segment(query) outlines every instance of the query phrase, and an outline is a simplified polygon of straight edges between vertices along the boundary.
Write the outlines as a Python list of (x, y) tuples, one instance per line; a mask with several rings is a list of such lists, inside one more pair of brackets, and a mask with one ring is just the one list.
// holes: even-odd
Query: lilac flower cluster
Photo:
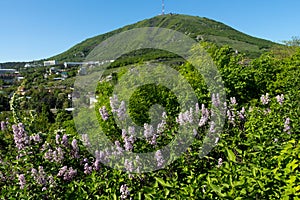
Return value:
[(19, 182), (21, 190), (22, 188), (23, 190), (26, 184), (26, 182), (24, 174), (19, 174), (18, 177)]
[(218, 93), (216, 94), (212, 94), (212, 103), (215, 107), (219, 107), (220, 105), (220, 97)]
[(221, 158), (218, 159), (218, 163), (217, 167), (220, 168), (221, 167), (223, 163), (223, 159)]
[(67, 166), (65, 166), (61, 168), (57, 175), (59, 177), (63, 177), (63, 180), (67, 181), (71, 181), (77, 174), (77, 170), (75, 168), (75, 170), (71, 167), (70, 166), (69, 170)]
[(209, 118), (209, 112), (207, 108), (206, 109), (204, 104), (202, 104), (201, 111), (201, 118), (198, 124), (199, 127), (203, 127), (207, 122)]
[(193, 123), (194, 119), (192, 107), (191, 109), (186, 111), (183, 114), (182, 112), (180, 113), (179, 114), (177, 119), (176, 120), (177, 124), (178, 122), (180, 126), (181, 126), (185, 125), (189, 123), (189, 124)]
[(25, 146), (29, 144), (29, 139), (26, 132), (25, 133), (24, 127), (22, 123), (17, 124), (19, 125), (13, 125), (12, 127), (14, 135), (14, 141), (18, 150), (21, 150), (25, 148)]
[(44, 158), (47, 160), (52, 161), (50, 162), (62, 163), (62, 162), (64, 158), (64, 153), (61, 147), (56, 147), (56, 149), (54, 152), (52, 149), (48, 149), (48, 151), (44, 154)]
[(157, 167), (160, 167), (158, 168), (162, 167), (165, 162), (165, 161), (162, 154), (160, 150), (158, 150), (155, 154), (155, 158), (157, 162)]
[(99, 111), (100, 114), (103, 120), (106, 121), (108, 120), (109, 116), (108, 112), (105, 106), (104, 106), (100, 108)]
[(270, 102), (269, 95), (267, 92), (266, 95), (262, 95), (260, 99), (263, 105), (266, 105)]
[(128, 187), (125, 183), (124, 185), (121, 185), (120, 190), (121, 196), (121, 200), (125, 200), (130, 194), (130, 192)]
[(2, 120), (0, 124), (1, 128), (1, 132), (2, 131), (6, 130), (6, 123), (3, 121)]
[(286, 118), (284, 125), (284, 130), (283, 131), (289, 134), (291, 134), (290, 129), (291, 129), (290, 124), (290, 118)]
[(40, 185), (45, 186), (47, 183), (47, 179), (46, 174), (43, 167), (41, 166), (39, 166), (38, 171), (34, 168), (32, 168), (31, 173), (32, 176), (36, 182)]
[(282, 94), (280, 95), (278, 95), (275, 97), (277, 101), (280, 105), (282, 105), (284, 100), (284, 95)]
[(81, 137), (82, 141), (85, 146), (90, 147), (91, 145), (88, 135), (89, 134), (82, 134)]
[(71, 145), (72, 147), (71, 154), (73, 158), (79, 158), (80, 157), (79, 154), (79, 148), (77, 142), (77, 140), (75, 139), (73, 139)]
[(30, 136), (30, 141), (32, 141), (36, 143), (40, 143), (41, 141), (41, 139), (39, 133), (37, 134), (33, 134), (35, 135)]
[[(135, 141), (134, 132), (134, 128), (131, 127), (130, 129), (130, 133), (129, 130), (127, 134), (127, 131), (124, 129), (122, 129), (122, 137), (124, 141), (124, 147), (126, 151), (132, 151), (133, 149), (133, 145)], [(129, 133), (131, 134), (128, 134)], [(118, 149), (118, 146), (117, 147)]]
[(148, 143), (152, 145), (156, 145), (156, 142), (157, 136), (154, 130), (153, 126), (146, 123), (144, 125), (144, 136)]
[(112, 97), (110, 97), (110, 105), (113, 113), (116, 113), (119, 119), (119, 120), (123, 121), (126, 117), (127, 116), (126, 113), (126, 106), (124, 101), (123, 101), (120, 103), (117, 96), (115, 95)]
[(158, 134), (162, 134), (163, 133), (165, 129), (167, 124), (166, 121), (167, 117), (166, 112), (163, 112), (162, 117), (162, 119), (161, 124), (160, 122), (157, 126), (157, 132)]

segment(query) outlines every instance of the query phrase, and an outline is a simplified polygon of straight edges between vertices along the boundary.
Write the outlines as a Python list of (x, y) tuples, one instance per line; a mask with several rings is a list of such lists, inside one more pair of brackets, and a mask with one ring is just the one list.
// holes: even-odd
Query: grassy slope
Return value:
[(222, 23), (212, 20), (205, 18), (183, 15), (166, 15), (162, 16), (158, 16), (138, 22), (134, 24), (126, 26), (108, 33), (103, 34), (86, 40), (76, 45), (70, 49), (63, 53), (49, 59), (55, 59), (59, 61), (79, 61), (83, 60), (86, 55), (97, 45), (106, 39), (115, 34), (124, 31), (135, 28), (144, 27), (160, 27), (172, 29), (179, 31), (188, 35), (193, 38), (201, 38), (205, 41), (213, 42), (220, 46), (228, 44), (235, 49), (248, 54), (251, 57), (259, 55), (265, 51), (269, 50), (273, 46), (277, 44), (275, 43), (261, 39), (250, 36), (240, 32)]

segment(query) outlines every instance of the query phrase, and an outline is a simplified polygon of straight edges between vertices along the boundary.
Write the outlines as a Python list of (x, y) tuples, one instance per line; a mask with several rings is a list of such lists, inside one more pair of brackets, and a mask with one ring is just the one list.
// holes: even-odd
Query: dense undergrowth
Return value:
[[(111, 95), (114, 85), (129, 68), (120, 70), (113, 81), (100, 83), (97, 89), (99, 99), (95, 108), (99, 121), (106, 133), (119, 148), (119, 153), (128, 151), (139, 152), (155, 150), (169, 142), (176, 133), (179, 124), (191, 120), (191, 116), (197, 115), (201, 120), (194, 133), (195, 141), (181, 157), (163, 169), (146, 173), (131, 173), (136, 165), (129, 162), (125, 165), (127, 172), (109, 168), (100, 162), (105, 156), (109, 157), (109, 152), (98, 152), (99, 156), (93, 157), (87, 149), (90, 140), (84, 135), (78, 136), (74, 123), (69, 114), (60, 111), (47, 130), (39, 130), (38, 117), (31, 113), (19, 112), (20, 97), (16, 94), (11, 102), (11, 108), (14, 115), (7, 119), (2, 119), (0, 135), (0, 195), (2, 199), (148, 199), (300, 199), (300, 141), (300, 115), (300, 80), (300, 49), (293, 48), (293, 52), (283, 56), (277, 52), (267, 53), (258, 58), (246, 63), (244, 55), (237, 54), (229, 47), (218, 48), (212, 44), (204, 43), (203, 45), (213, 58), (223, 78), (227, 99), (226, 104), (218, 104), (218, 94), (209, 94), (202, 79), (190, 64), (184, 64), (176, 69), (189, 81), (199, 100), (198, 105), (188, 112), (181, 111), (175, 98), (167, 89), (157, 85), (146, 85), (135, 92), (129, 105), (124, 105)], [(226, 117), (225, 124), (219, 137), (215, 141), (216, 145), (209, 154), (202, 158), (200, 156), (203, 134), (215, 131), (210, 123), (211, 115), (211, 104), (222, 107)], [(146, 140), (137, 140), (133, 130), (119, 130), (112, 117), (115, 112), (121, 116), (127, 108), (138, 124), (145, 125), (143, 132)], [(157, 103), (165, 107), (166, 112), (160, 123), (160, 128), (147, 126), (149, 119), (148, 108)], [(164, 156), (157, 153), (154, 165), (158, 166), (167, 161)]]

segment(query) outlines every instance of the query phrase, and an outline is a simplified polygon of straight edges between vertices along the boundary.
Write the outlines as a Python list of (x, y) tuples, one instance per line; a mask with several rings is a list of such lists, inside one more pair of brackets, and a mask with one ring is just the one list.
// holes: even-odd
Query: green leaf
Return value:
[(228, 159), (231, 161), (236, 162), (236, 157), (232, 150), (231, 150), (227, 148), (226, 149), (228, 155)]
[(173, 186), (163, 180), (162, 178), (155, 177), (156, 181), (161, 185), (164, 187), (171, 187)]

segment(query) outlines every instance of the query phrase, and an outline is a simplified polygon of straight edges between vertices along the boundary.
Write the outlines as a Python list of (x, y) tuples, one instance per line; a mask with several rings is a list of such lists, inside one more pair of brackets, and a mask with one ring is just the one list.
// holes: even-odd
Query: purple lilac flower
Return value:
[(84, 173), (87, 174), (91, 174), (93, 169), (91, 165), (90, 167), (88, 163), (85, 163), (84, 168)]
[(238, 114), (241, 121), (244, 121), (245, 119), (245, 109), (243, 106), (241, 111), (238, 111)]
[(230, 103), (232, 106), (236, 106), (237, 104), (236, 98), (234, 97), (230, 97)]
[(216, 132), (215, 127), (215, 123), (216, 122), (212, 121), (210, 123), (210, 130), (209, 128), (210, 133), (215, 133)]
[(67, 173), (64, 174), (64, 180), (69, 181), (70, 181), (77, 175), (77, 171), (75, 168), (75, 170), (71, 167), (70, 167)]
[(146, 139), (146, 140), (150, 140), (152, 137), (154, 133), (154, 131), (153, 126), (146, 123), (144, 125), (144, 135)]
[(133, 162), (127, 159), (126, 158), (124, 164), (126, 171), (131, 172), (134, 170)]
[(218, 93), (216, 94), (212, 94), (212, 103), (215, 107), (219, 107), (220, 103), (220, 98)]
[(20, 174), (18, 177), (19, 182), (21, 190), (22, 188), (23, 190), (26, 184), (26, 182), (24, 174)]
[(288, 132), (286, 133), (291, 134), (290, 129), (291, 129), (290, 124), (290, 118), (286, 118), (284, 125), (284, 132)]
[(124, 101), (122, 101), (120, 106), (117, 111), (117, 115), (120, 121), (121, 119), (121, 121), (125, 120), (126, 116), (126, 106)]
[(115, 144), (117, 152), (118, 155), (122, 154), (124, 150), (121, 146), (121, 143), (119, 141), (115, 141)]
[(151, 145), (156, 145), (157, 143), (156, 138), (157, 140), (157, 136), (158, 135), (154, 134), (149, 142), (150, 142)]
[(59, 138), (60, 140), (60, 135), (58, 134), (56, 134), (56, 144), (60, 144)]
[(61, 163), (63, 161), (64, 157), (64, 153), (62, 149), (63, 148), (57, 147), (55, 151), (53, 153), (53, 160), (58, 163)]
[(1, 121), (1, 131), (4, 131), (6, 129), (6, 125), (4, 121)]
[(125, 184), (121, 186), (120, 189), (121, 196), (121, 200), (125, 200), (130, 194), (130, 192), (127, 185)]
[(108, 112), (105, 106), (103, 106), (103, 107), (99, 109), (99, 112), (101, 116), (104, 121), (108, 120), (109, 116)]
[(29, 139), (26, 132), (25, 132), (23, 124), (19, 123), (18, 125), (13, 125), (12, 127), (14, 135), (14, 140), (17, 148), (20, 150), (24, 149), (27, 144), (29, 143)]
[(82, 141), (85, 146), (90, 147), (91, 145), (90, 141), (89, 140), (88, 134), (82, 134)]
[(200, 114), (200, 110), (199, 105), (200, 104), (196, 103), (195, 108), (195, 114), (198, 116)]
[(280, 105), (282, 105), (284, 100), (284, 96), (282, 93), (281, 95), (277, 95), (276, 97), (277, 101)]
[(68, 138), (66, 134), (64, 134), (62, 138), (61, 144), (62, 144), (67, 147), (68, 145)]
[(204, 104), (202, 104), (201, 113), (202, 115), (198, 125), (200, 127), (204, 126), (208, 120), (209, 116), (209, 112), (207, 108), (206, 109)]
[(266, 95), (262, 95), (260, 99), (263, 105), (266, 105), (270, 102), (269, 95), (267, 92)]
[(47, 184), (47, 180), (45, 174), (45, 172), (42, 166), (39, 166), (38, 171), (34, 168), (32, 168), (31, 173), (31, 174), (36, 182), (41, 185), (45, 185)]
[(68, 168), (69, 167), (65, 166), (61, 168), (57, 175), (59, 177), (63, 176), (64, 174), (68, 169)]
[(135, 136), (135, 127), (133, 126), (129, 126), (128, 128), (128, 132), (129, 136)]
[(113, 97), (110, 97), (110, 106), (112, 110), (113, 113), (117, 112), (117, 111), (119, 107), (119, 103), (117, 95), (113, 95)]
[(124, 141), (124, 147), (126, 151), (132, 151), (133, 147), (133, 144), (131, 140), (130, 141), (128, 137), (126, 137)]
[(162, 167), (165, 161), (163, 158), (162, 154), (160, 150), (158, 150), (155, 154), (155, 158), (157, 162), (157, 167), (160, 167), (158, 168)]
[(79, 148), (77, 142), (76, 138), (75, 140), (74, 138), (71, 144), (72, 148), (72, 149), (71, 153), (74, 158), (79, 158)]
[(166, 112), (163, 112), (162, 115), (162, 120), (157, 126), (157, 132), (158, 134), (162, 134), (166, 128), (167, 122), (166, 121), (167, 117)]
[(64, 177), (62, 178), (66, 181), (69, 181), (73, 179), (76, 175), (77, 174), (77, 170), (75, 170), (71, 167), (70, 166), (69, 170), (67, 166), (63, 166), (65, 167), (62, 167), (57, 175), (59, 177)]
[(227, 115), (229, 122), (230, 123), (234, 125), (235, 127), (235, 115), (234, 111), (230, 110), (227, 110)]
[(221, 167), (223, 163), (223, 159), (221, 158), (218, 159), (218, 163), (217, 167), (220, 168)]
[(96, 159), (93, 165), (95, 170), (98, 171), (100, 168), (100, 162), (101, 164), (100, 160)]
[(35, 142), (36, 143), (42, 142), (41, 141), (41, 139), (39, 134), (35, 134), (35, 135), (30, 136), (30, 140)]
[(194, 111), (190, 110), (188, 111), (187, 111), (183, 113), (182, 112), (180, 113), (179, 114), (178, 118), (176, 119), (177, 123), (179, 123), (181, 126), (186, 124), (188, 123), (192, 123), (193, 121), (193, 112)]

